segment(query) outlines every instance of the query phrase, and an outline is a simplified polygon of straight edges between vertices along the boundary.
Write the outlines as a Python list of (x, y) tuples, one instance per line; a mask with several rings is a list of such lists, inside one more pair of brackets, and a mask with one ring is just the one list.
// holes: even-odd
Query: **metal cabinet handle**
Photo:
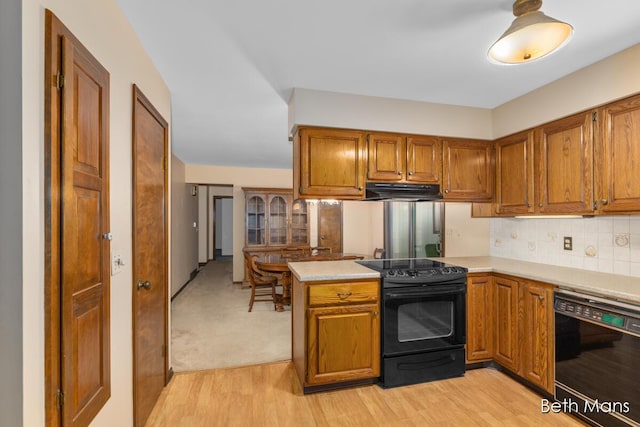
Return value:
[(402, 172), (401, 171), (397, 171), (397, 175), (400, 175), (398, 176), (402, 175)]
[(113, 235), (110, 233), (104, 233), (102, 236), (103, 239), (111, 241), (113, 239)]
[(352, 295), (352, 292), (343, 292), (345, 293), (338, 292), (337, 295), (340, 299), (344, 299)]
[(529, 203), (527, 203), (527, 207), (530, 208), (533, 206)]
[(358, 190), (362, 191), (364, 189), (362, 188), (364, 187), (360, 186), (359, 185)]
[(410, 176), (414, 175), (414, 173), (415, 172), (411, 171), (408, 173)]
[(538, 206), (538, 207), (542, 208), (543, 207), (543, 203), (539, 203)]
[(445, 192), (445, 194), (448, 194), (450, 190), (448, 189), (446, 189)]
[(606, 199), (602, 199), (601, 202), (602, 205), (608, 205), (608, 200)]
[(544, 296), (542, 295), (538, 295), (538, 299), (541, 301), (544, 301)]
[(149, 281), (145, 281), (139, 280), (137, 283), (137, 289), (139, 290), (142, 288), (149, 290), (151, 287), (151, 282)]

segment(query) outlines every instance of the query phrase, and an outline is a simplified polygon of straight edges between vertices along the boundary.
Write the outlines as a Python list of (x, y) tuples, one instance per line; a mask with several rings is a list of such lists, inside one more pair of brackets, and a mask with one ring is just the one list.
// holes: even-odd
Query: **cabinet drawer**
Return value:
[(376, 281), (371, 282), (351, 283), (340, 283), (321, 285), (313, 285), (309, 286), (309, 306), (330, 305), (349, 304), (367, 302), (376, 302), (378, 299), (380, 284)]

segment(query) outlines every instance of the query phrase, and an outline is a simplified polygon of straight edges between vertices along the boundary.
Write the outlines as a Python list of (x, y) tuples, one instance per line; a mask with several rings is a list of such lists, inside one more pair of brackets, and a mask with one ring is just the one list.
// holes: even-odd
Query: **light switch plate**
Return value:
[(121, 272), (124, 268), (125, 263), (123, 258), (120, 252), (118, 251), (114, 251), (112, 252), (111, 261), (111, 275), (113, 276)]

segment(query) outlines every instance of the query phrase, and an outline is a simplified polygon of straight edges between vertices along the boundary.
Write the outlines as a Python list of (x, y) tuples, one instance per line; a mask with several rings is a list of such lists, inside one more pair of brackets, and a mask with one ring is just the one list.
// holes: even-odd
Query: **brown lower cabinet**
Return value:
[(492, 360), (549, 393), (553, 393), (554, 379), (554, 341), (553, 285), (500, 274), (476, 274), (468, 275), (467, 300), (467, 364)]
[(305, 392), (316, 391), (326, 388), (334, 388), (344, 385), (350, 385), (356, 382), (370, 380), (374, 382), (380, 374), (380, 280), (326, 281), (301, 282), (294, 276), (292, 294), (292, 356), (296, 372)]

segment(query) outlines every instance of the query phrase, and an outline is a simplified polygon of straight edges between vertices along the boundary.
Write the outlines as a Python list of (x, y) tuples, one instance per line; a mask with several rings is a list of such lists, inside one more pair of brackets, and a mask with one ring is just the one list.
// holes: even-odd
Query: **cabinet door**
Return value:
[(534, 131), (526, 131), (500, 139), (495, 143), (496, 173), (496, 212), (500, 214), (524, 214), (534, 212), (534, 177), (533, 162)]
[(444, 198), (448, 200), (487, 201), (492, 199), (493, 189), (493, 178), (494, 174), (491, 156), (493, 146), (491, 142), (474, 140), (458, 139), (444, 139), (443, 144), (443, 176)]
[(265, 195), (246, 193), (246, 222), (245, 226), (246, 234), (246, 246), (264, 246), (266, 243), (266, 209), (267, 203)]
[(436, 184), (440, 182), (441, 171), (442, 167), (442, 150), (440, 141), (437, 137), (425, 136), (408, 136), (406, 141), (407, 149), (406, 148), (407, 162), (406, 177), (407, 181), (430, 184)]
[(466, 358), (467, 362), (473, 362), (485, 360), (490, 360), (494, 354), (494, 316), (495, 308), (493, 284), (493, 279), (490, 275), (476, 276), (469, 275), (467, 283), (467, 331)]
[(552, 372), (553, 362), (553, 317), (552, 299), (553, 295), (551, 286), (535, 283), (524, 282), (523, 291), (523, 309), (524, 319), (522, 343), (522, 366), (524, 378), (553, 394), (553, 383), (554, 373)]
[(304, 200), (298, 199), (292, 201), (291, 208), (291, 234), (290, 232), (291, 239), (290, 243), (293, 245), (309, 245), (309, 210), (307, 202)]
[(307, 364), (308, 364), (306, 385), (314, 385), (378, 377), (380, 372), (380, 327), (379, 308), (378, 304), (369, 304), (340, 307), (308, 308)]
[(518, 315), (519, 298), (518, 291), (518, 282), (513, 280), (497, 276), (494, 279), (495, 286), (496, 322), (495, 360), (505, 367), (515, 372), (518, 372), (518, 326), (519, 328)]
[(404, 180), (405, 176), (406, 160), (404, 137), (396, 134), (379, 134), (373, 133), (367, 135), (368, 155), (368, 179), (376, 181), (399, 181)]
[(321, 197), (347, 199), (360, 199), (364, 197), (364, 191), (366, 163), (366, 146), (363, 132), (317, 128), (302, 128), (298, 133), (294, 147), (294, 195), (302, 197)]
[[(537, 206), (539, 213), (557, 213), (568, 214), (593, 213), (593, 112), (577, 114), (542, 126), (537, 129), (537, 143), (538, 147), (536, 158), (538, 180), (537, 185)], [(638, 113), (640, 119), (640, 109)], [(635, 136), (640, 136), (640, 132)], [(640, 178), (639, 173), (636, 178)]]
[(599, 170), (600, 186), (598, 193), (598, 202), (600, 210), (605, 213), (612, 212), (636, 212), (640, 210), (640, 94), (606, 106), (600, 111), (602, 127), (602, 145), (599, 150), (601, 162)]
[(290, 217), (289, 213), (291, 197), (289, 195), (276, 194), (268, 196), (268, 246), (284, 246), (289, 244), (289, 223)]

